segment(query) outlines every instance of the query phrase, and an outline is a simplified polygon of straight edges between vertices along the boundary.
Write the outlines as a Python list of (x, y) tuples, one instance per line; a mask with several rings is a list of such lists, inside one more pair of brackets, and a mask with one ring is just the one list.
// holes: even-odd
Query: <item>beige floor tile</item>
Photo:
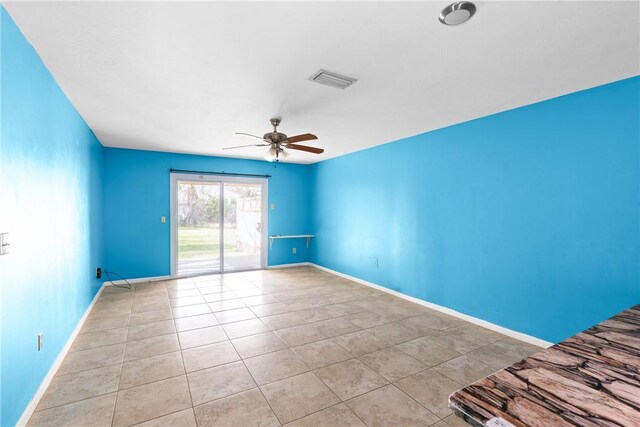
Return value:
[(126, 426), (157, 418), (161, 416), (187, 409), (192, 406), (187, 383), (186, 376), (180, 376), (120, 391), (118, 393), (114, 414), (113, 426)]
[(389, 346), (387, 343), (377, 338), (371, 334), (365, 331), (358, 331), (352, 333), (333, 338), (334, 342), (335, 342), (355, 356), (372, 352)]
[(233, 291), (239, 298), (248, 297), (262, 295), (266, 292), (256, 287), (242, 287), (237, 289), (233, 289)]
[(37, 410), (41, 410), (65, 404), (82, 400), (117, 391), (121, 369), (121, 365), (112, 365), (106, 367), (84, 371), (72, 374), (62, 376), (56, 375), (53, 379), (46, 392), (38, 405)]
[(284, 427), (367, 427), (344, 403), (341, 403), (312, 414), (288, 424)]
[(422, 335), (432, 335), (466, 323), (459, 319), (441, 314), (436, 315), (423, 315), (400, 320), (398, 323)]
[(187, 372), (190, 372), (236, 361), (241, 359), (231, 343), (227, 341), (219, 343), (183, 350), (183, 354), (184, 364)]
[(125, 361), (129, 361), (153, 356), (161, 354), (168, 353), (180, 350), (180, 346), (178, 341), (177, 334), (171, 334), (148, 338), (136, 341), (130, 341), (126, 343), (124, 358)]
[(215, 326), (219, 324), (212, 312), (207, 314), (199, 315), (175, 319), (175, 327), (178, 332), (206, 327)]
[(142, 302), (138, 303), (139, 302), (134, 302), (132, 309), (132, 313), (138, 313), (150, 311), (156, 311), (166, 309), (170, 307), (170, 304), (168, 298), (160, 298), (156, 300)]
[(187, 409), (138, 424), (135, 425), (138, 427), (196, 427), (196, 423), (194, 413), (192, 408)]
[[(85, 368), (89, 370), (54, 376), (30, 424), (64, 425), (109, 424), (109, 412), (117, 412), (116, 424), (142, 423), (149, 426), (195, 426), (195, 412), (201, 425), (216, 423), (220, 425), (278, 425), (279, 421), (256, 386), (274, 391), (269, 400), (277, 401), (282, 422), (292, 421), (294, 425), (364, 425), (419, 425), (438, 421), (424, 406), (443, 418), (438, 427), (458, 426), (461, 419), (450, 416), (446, 405), (449, 391), (536, 352), (538, 348), (444, 314), (309, 267), (270, 270), (134, 284), (133, 289), (104, 288), (59, 372), (63, 373)], [(313, 390), (324, 388), (333, 397), (332, 386), (343, 399), (362, 392), (341, 405), (312, 398)]]
[(262, 305), (271, 303), (276, 302), (276, 299), (269, 295), (256, 295), (258, 296), (253, 296), (242, 298), (241, 299), (242, 301), (245, 305), (250, 307), (258, 305)]
[(477, 331), (483, 329), (478, 327), (478, 330), (468, 329), (463, 326), (449, 329), (432, 336), (433, 339), (441, 344), (449, 347), (461, 353), (467, 353), (481, 347), (491, 343), (497, 340), (491, 335)]
[(166, 320), (171, 320), (173, 317), (170, 308), (165, 309), (136, 313), (132, 313), (130, 320), (130, 325), (136, 325), (161, 321)]
[(125, 327), (129, 325), (130, 316), (120, 316), (118, 317), (105, 318), (93, 319), (87, 319), (84, 324), (81, 330), (81, 333), (85, 333)]
[(324, 335), (331, 338), (332, 337), (343, 335), (361, 330), (359, 326), (355, 325), (347, 320), (345, 317), (340, 317), (317, 322), (315, 324)]
[(466, 386), (477, 380), (492, 374), (500, 369), (493, 368), (486, 365), (465, 355), (463, 355), (439, 365), (434, 368), (436, 370), (464, 386)]
[(132, 309), (131, 305), (128, 301), (126, 305), (114, 305), (107, 302), (103, 304), (96, 304), (92, 309), (89, 315), (88, 319), (95, 319), (111, 317), (130, 316)]
[(416, 373), (426, 369), (428, 367), (421, 362), (394, 348), (387, 348), (378, 351), (359, 356), (359, 360), (361, 361), (380, 375), (392, 382)]
[(394, 386), (389, 385), (360, 396), (346, 402), (347, 406), (370, 427), (405, 426), (429, 426), (440, 420), (436, 416)]
[(328, 338), (319, 330), (322, 329), (314, 323), (302, 325), (274, 331), (280, 338), (290, 346), (296, 346), (316, 341), (319, 341)]
[(205, 345), (227, 340), (227, 337), (221, 326), (214, 326), (212, 327), (196, 329), (178, 333), (181, 347), (183, 349)]
[(453, 413), (448, 407), (448, 397), (454, 392), (462, 388), (462, 385), (433, 369), (429, 369), (396, 382), (395, 385), (407, 394), (412, 397), (440, 418), (443, 418)]
[(127, 339), (127, 341), (135, 341), (158, 336), (171, 334), (176, 332), (175, 326), (173, 320), (166, 320), (157, 322), (147, 323), (131, 326), (129, 328)]
[(460, 417), (454, 414), (448, 416), (433, 426), (434, 427), (469, 427), (469, 424)]
[(168, 295), (170, 299), (189, 297), (195, 296), (199, 296), (201, 295), (200, 291), (196, 288), (191, 288), (193, 289), (174, 290), (168, 291)]
[(185, 296), (169, 299), (171, 308), (176, 307), (189, 306), (191, 305), (204, 304), (205, 302), (204, 298), (199, 295), (194, 296)]
[(28, 427), (74, 426), (99, 426), (110, 427), (116, 398), (116, 392), (105, 395), (80, 401), (37, 412), (34, 413), (28, 423)]
[(316, 370), (315, 374), (343, 401), (354, 397), (388, 384), (388, 381), (358, 360), (356, 358), (345, 361)]
[(232, 292), (228, 291), (215, 293), (202, 292), (202, 288), (200, 293), (203, 293), (205, 301), (209, 303), (217, 301), (236, 299), (237, 299), (237, 296)]
[(410, 329), (397, 323), (390, 323), (367, 329), (367, 332), (384, 341), (391, 345), (395, 345), (421, 337), (420, 333)]
[[(223, 285), (219, 284), (215, 284), (208, 282), (210, 283), (202, 283), (201, 286), (198, 286), (199, 292), (205, 297), (205, 301), (209, 301), (208, 300), (205, 295), (218, 294), (226, 292), (230, 294), (228, 295), (233, 295), (230, 289)], [(228, 298), (231, 299), (233, 298)], [(220, 299), (215, 299), (218, 300)]]
[(423, 337), (400, 344), (395, 347), (405, 353), (419, 360), (429, 367), (434, 366), (454, 358), (460, 356), (460, 353), (435, 341), (430, 337)]
[(276, 382), (261, 386), (261, 390), (281, 423), (287, 423), (317, 411), (339, 403), (338, 397), (333, 393), (312, 372), (307, 373), (284, 379)]
[(182, 355), (179, 351), (141, 359), (124, 363), (123, 365), (119, 388), (121, 390), (180, 375), (185, 373), (182, 359)]
[(280, 339), (274, 332), (267, 332), (266, 333), (248, 336), (232, 340), (232, 342), (237, 351), (243, 359), (287, 348), (287, 344)]
[(275, 302), (271, 303), (265, 304), (251, 307), (252, 312), (257, 316), (262, 317), (285, 313), (291, 311), (287, 305), (283, 302)]
[(224, 311), (246, 307), (244, 303), (239, 299), (233, 299), (231, 300), (216, 301), (208, 304), (211, 310), (214, 312)]
[(316, 369), (346, 360), (352, 358), (353, 356), (341, 347), (328, 338), (327, 340), (318, 341), (300, 346), (294, 347), (292, 349), (304, 362), (310, 369)]
[(497, 341), (497, 342), (490, 344), (467, 353), (468, 356), (498, 370), (511, 365), (529, 356), (524, 354), (523, 348), (513, 343), (502, 341)]
[(346, 319), (352, 323), (364, 329), (370, 328), (384, 324), (389, 323), (395, 320), (384, 315), (370, 311), (365, 311), (347, 316), (346, 315)]
[(175, 319), (206, 314), (211, 313), (210, 307), (206, 304), (199, 304), (197, 305), (193, 305), (178, 307), (173, 307), (171, 308), (173, 315)]
[(249, 372), (241, 361), (239, 361), (195, 372), (188, 374), (188, 380), (193, 404), (197, 405), (257, 387)]
[(111, 345), (85, 350), (68, 353), (58, 371), (57, 375), (63, 375), (106, 366), (116, 364), (122, 363), (123, 359), (125, 344), (120, 343)]
[(283, 329), (303, 324), (310, 322), (304, 312), (299, 311), (297, 312), (292, 312), (269, 316), (259, 318), (272, 330)]
[(237, 309), (221, 311), (214, 313), (216, 318), (220, 324), (224, 324), (229, 323), (256, 318), (253, 312), (248, 308), (241, 308)]
[(258, 385), (261, 385), (279, 380), (309, 371), (309, 369), (299, 357), (290, 349), (286, 349), (275, 352), (265, 354), (244, 360), (245, 364)]
[(218, 426), (267, 427), (277, 427), (281, 425), (260, 391), (257, 388), (198, 406), (194, 408), (198, 426), (201, 427)]
[(500, 344), (517, 351), (525, 358), (530, 356), (542, 350), (544, 348), (536, 346), (508, 337), (495, 343), (500, 343)]
[(81, 334), (77, 336), (71, 348), (71, 352), (90, 349), (125, 342), (128, 328), (124, 327), (123, 328), (111, 329)]
[(225, 332), (230, 339), (240, 338), (245, 336), (254, 335), (262, 333), (269, 332), (270, 330), (261, 320), (257, 319), (248, 320), (226, 324), (222, 326)]

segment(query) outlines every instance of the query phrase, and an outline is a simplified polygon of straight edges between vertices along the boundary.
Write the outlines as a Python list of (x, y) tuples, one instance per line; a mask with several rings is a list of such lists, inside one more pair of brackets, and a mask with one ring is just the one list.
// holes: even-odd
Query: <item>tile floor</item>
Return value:
[(106, 286), (28, 425), (33, 426), (210, 426), (422, 426), (453, 427), (465, 424), (446, 407), (449, 393), (535, 352), (538, 348), (311, 267), (302, 267), (143, 283), (130, 290)]

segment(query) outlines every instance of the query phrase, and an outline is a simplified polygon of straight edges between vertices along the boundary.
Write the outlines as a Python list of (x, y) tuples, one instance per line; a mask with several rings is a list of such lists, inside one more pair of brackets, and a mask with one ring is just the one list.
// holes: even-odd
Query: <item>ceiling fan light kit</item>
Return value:
[(284, 149), (290, 149), (308, 152), (316, 154), (324, 153), (324, 149), (297, 144), (298, 142), (316, 140), (318, 136), (308, 133), (289, 137), (285, 134), (277, 131), (277, 128), (281, 120), (278, 118), (272, 118), (270, 121), (273, 127), (273, 131), (265, 134), (261, 137), (253, 134), (239, 132), (235, 134), (260, 139), (264, 142), (261, 144), (257, 144), (227, 147), (223, 148), (224, 150), (248, 147), (257, 147), (270, 146), (264, 156), (265, 160), (272, 162), (287, 158), (289, 153)]

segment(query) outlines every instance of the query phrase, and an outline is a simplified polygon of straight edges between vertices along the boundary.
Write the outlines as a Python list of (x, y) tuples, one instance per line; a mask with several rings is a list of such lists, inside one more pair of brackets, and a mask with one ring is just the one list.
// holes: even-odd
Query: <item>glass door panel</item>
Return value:
[(261, 268), (261, 248), (263, 239), (262, 192), (262, 184), (245, 182), (224, 182), (224, 217), (223, 221), (224, 267), (224, 272)]
[(177, 274), (181, 276), (186, 275), (193, 275), (205, 273), (219, 273), (221, 269), (220, 231), (221, 219), (220, 215), (221, 187), (221, 182), (178, 180), (177, 185), (177, 243)]

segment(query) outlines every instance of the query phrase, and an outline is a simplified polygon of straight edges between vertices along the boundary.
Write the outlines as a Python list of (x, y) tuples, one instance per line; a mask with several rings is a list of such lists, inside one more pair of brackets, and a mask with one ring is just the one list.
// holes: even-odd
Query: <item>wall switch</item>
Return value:
[(379, 259), (375, 258), (373, 260), (373, 265), (374, 267), (378, 267), (378, 260)]
[(292, 253), (295, 254), (297, 253), (297, 248), (295, 247), (292, 248)]
[(37, 337), (37, 343), (38, 351), (41, 351), (43, 346), (43, 334), (44, 333), (40, 332)]
[(166, 218), (165, 216), (161, 216), (161, 223), (166, 223)]
[(271, 210), (275, 210), (276, 206), (275, 203), (271, 203), (270, 208)]
[(9, 248), (10, 244), (8, 242), (8, 233), (4, 232), (6, 233), (0, 233), (0, 255), (4, 255), (9, 253)]

